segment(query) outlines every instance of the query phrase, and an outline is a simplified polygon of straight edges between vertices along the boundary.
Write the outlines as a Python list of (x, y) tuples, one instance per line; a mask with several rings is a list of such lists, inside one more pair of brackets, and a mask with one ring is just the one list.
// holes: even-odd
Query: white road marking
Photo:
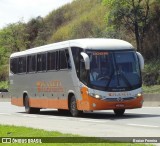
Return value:
[(10, 115), (12, 114), (6, 113), (0, 113), (0, 115)]
[(88, 122), (101, 123), (106, 123), (106, 121), (94, 120), (90, 120), (80, 119), (80, 121), (84, 122)]
[(150, 125), (146, 125), (136, 124), (126, 124), (130, 126), (145, 127), (154, 128), (159, 128), (159, 126)]
[(23, 115), (24, 117), (37, 118), (39, 116), (33, 115)]
[(151, 109), (157, 108), (155, 109), (160, 108), (159, 106), (151, 107), (144, 106), (146, 107), (142, 107), (142, 109), (145, 108), (153, 108)]
[(46, 117), (49, 119), (55, 119), (66, 120), (68, 118), (58, 117)]

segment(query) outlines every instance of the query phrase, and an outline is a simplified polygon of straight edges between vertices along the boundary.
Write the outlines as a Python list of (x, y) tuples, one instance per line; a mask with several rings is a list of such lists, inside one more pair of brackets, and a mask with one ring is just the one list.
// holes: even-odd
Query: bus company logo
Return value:
[(127, 92), (117, 92), (119, 93), (113, 92), (108, 93), (109, 96), (131, 96), (131, 93)]
[(117, 101), (120, 101), (118, 102), (125, 100), (123, 98), (119, 97), (118, 96)]
[(37, 92), (64, 92), (64, 89), (60, 81), (58, 80), (53, 80), (48, 82), (44, 81), (37, 81), (36, 84)]

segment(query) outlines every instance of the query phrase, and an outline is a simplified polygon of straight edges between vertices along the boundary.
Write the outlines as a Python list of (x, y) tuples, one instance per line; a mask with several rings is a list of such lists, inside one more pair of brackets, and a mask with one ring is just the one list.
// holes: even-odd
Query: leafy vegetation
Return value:
[(0, 89), (8, 89), (8, 81), (1, 81), (0, 84)]
[[(127, 37), (124, 37), (123, 33), (128, 34), (130, 34), (128, 38), (130, 42), (135, 41), (137, 51), (139, 51), (143, 54), (145, 58), (149, 59), (153, 59), (153, 57), (158, 59), (160, 57), (159, 50), (157, 51), (153, 49), (153, 38), (151, 42), (150, 40), (153, 36), (157, 36), (157, 31), (154, 31), (160, 28), (156, 25), (154, 25), (154, 29), (152, 23), (156, 19), (157, 22), (154, 22), (159, 25), (159, 19), (156, 15), (160, 12), (159, 6), (160, 8), (160, 1), (152, 0), (127, 0), (129, 1), (123, 0), (103, 0), (103, 3), (108, 7), (109, 11), (106, 15), (106, 19), (107, 25), (111, 27), (113, 32), (118, 32), (120, 33), (116, 33), (114, 37), (122, 38), (123, 39), (127, 40)], [(152, 52), (155, 52), (155, 54), (151, 54), (153, 55), (148, 54), (148, 49), (151, 50), (152, 48)], [(154, 41), (157, 46), (158, 45), (156, 48), (160, 46), (158, 42), (155, 42), (157, 40), (154, 38), (155, 40)], [(152, 35), (151, 34), (151, 29), (152, 31)]]
[(149, 0), (127, 0), (129, 1), (123, 0), (111, 0), (113, 1), (108, 0), (104, 0), (104, 2), (110, 9), (109, 13), (107, 13), (107, 23), (112, 26), (114, 26), (114, 31), (119, 31), (117, 30), (125, 29), (133, 33), (135, 37), (137, 49), (137, 51), (143, 51), (143, 41), (149, 21), (148, 22), (151, 12), (150, 14), (150, 9), (151, 1)]
[[(53, 11), (43, 18), (39, 16), (39, 17), (31, 19), (28, 23), (20, 22), (10, 24), (4, 28), (0, 30), (0, 81), (8, 81), (8, 71), (9, 57), (11, 53), (50, 43), (57, 42), (64, 40), (80, 38), (93, 37), (100, 37), (115, 38), (122, 39), (128, 41), (135, 46), (135, 48), (143, 54), (147, 63), (145, 66), (144, 74), (143, 76), (145, 85), (151, 85), (160, 84), (160, 66), (159, 68), (160, 61), (156, 61), (160, 58), (160, 19), (159, 15), (160, 11), (160, 0), (93, 0), (74, 0), (72, 3), (64, 5), (58, 9)], [(156, 78), (152, 80), (152, 78), (156, 73)], [(157, 67), (154, 66), (158, 63)]]
[(160, 94), (160, 85), (146, 86), (145, 85), (141, 88), (143, 88), (143, 92), (146, 93), (151, 93), (158, 94), (156, 93)]
[(153, 60), (146, 63), (145, 66), (144, 70), (143, 71), (143, 81), (144, 85), (150, 86), (153, 85), (160, 85), (160, 60), (157, 60), (153, 59)]

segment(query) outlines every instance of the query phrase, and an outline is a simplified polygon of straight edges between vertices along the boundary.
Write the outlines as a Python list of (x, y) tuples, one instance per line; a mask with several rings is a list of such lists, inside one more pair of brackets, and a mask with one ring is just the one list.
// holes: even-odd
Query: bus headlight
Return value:
[(95, 95), (95, 98), (100, 98), (100, 95)]
[(100, 95), (92, 93), (88, 93), (88, 95), (93, 97), (97, 99), (101, 99), (103, 97)]
[(137, 96), (137, 98), (142, 96), (142, 93), (138, 93)]

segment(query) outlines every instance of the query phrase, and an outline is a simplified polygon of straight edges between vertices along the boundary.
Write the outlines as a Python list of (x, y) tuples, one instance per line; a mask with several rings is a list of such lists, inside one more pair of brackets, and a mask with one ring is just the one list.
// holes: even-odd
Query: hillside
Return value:
[[(110, 7), (109, 3), (105, 4), (110, 0), (75, 0), (70, 4), (64, 5), (58, 9), (53, 11), (44, 18), (39, 17), (32, 19), (27, 23), (19, 22), (11, 24), (0, 30), (0, 82), (3, 82), (2, 87), (6, 87), (7, 83), (2, 81), (8, 81), (8, 64), (9, 56), (11, 53), (31, 48), (32, 47), (38, 46), (70, 39), (92, 37), (109, 37), (123, 39), (130, 42), (137, 48), (134, 34), (125, 24), (123, 25), (124, 20), (118, 22), (118, 24), (114, 22), (110, 25), (108, 20), (110, 13), (114, 14), (112, 11), (116, 12), (120, 8), (125, 8), (125, 5), (121, 5), (121, 4), (117, 7)], [(147, 85), (151, 85), (160, 84), (160, 61), (156, 61), (160, 58), (160, 27), (160, 19), (159, 15), (160, 11), (160, 5), (159, 1), (155, 0), (150, 0), (149, 11), (149, 16), (146, 21), (147, 25), (145, 28), (145, 33), (144, 38), (140, 40), (143, 41), (143, 46), (141, 46), (141, 52), (145, 58), (146, 63), (144, 73), (144, 83)], [(143, 23), (139, 22), (139, 29), (141, 30)], [(144, 0), (140, 6), (143, 8)], [(155, 78), (152, 77), (153, 73), (154, 73)], [(112, 0), (116, 2), (116, 0)], [(157, 64), (155, 67), (155, 63)]]

